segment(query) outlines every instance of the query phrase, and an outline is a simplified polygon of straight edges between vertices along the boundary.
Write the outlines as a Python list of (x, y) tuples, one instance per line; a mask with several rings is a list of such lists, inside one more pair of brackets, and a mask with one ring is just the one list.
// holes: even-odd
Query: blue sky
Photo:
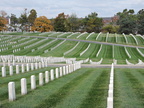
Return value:
[(38, 16), (45, 16), (49, 18), (55, 18), (58, 14), (63, 12), (66, 14), (70, 14), (74, 13), (78, 16), (76, 17), (84, 17), (91, 13), (91, 12), (95, 12), (99, 14), (97, 15), (100, 17), (109, 17), (113, 16), (118, 12), (122, 12), (124, 8), (125, 9), (134, 9), (136, 13), (140, 10), (144, 8), (144, 4), (143, 0), (0, 0), (0, 10), (3, 10), (7, 12), (9, 16), (12, 13), (19, 17), (22, 12), (23, 14), (24, 8), (27, 8), (29, 12), (31, 9), (35, 9), (37, 12)]

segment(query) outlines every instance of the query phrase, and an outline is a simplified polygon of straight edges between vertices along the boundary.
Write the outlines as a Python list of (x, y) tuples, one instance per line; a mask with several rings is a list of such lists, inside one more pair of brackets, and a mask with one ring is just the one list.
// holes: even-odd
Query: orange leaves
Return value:
[(6, 27), (7, 21), (4, 17), (0, 17), (0, 31), (5, 30), (6, 30)]
[(51, 22), (48, 18), (47, 20), (47, 17), (43, 16), (39, 16), (41, 17), (36, 18), (34, 24), (34, 26), (30, 29), (35, 30), (41, 32), (48, 32), (53, 30), (53, 25), (52, 27)]

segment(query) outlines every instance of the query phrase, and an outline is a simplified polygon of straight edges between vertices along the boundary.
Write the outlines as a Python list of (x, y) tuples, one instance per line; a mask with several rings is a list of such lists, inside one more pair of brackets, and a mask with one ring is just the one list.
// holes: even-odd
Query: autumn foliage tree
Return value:
[(34, 22), (34, 24), (31, 29), (33, 31), (46, 32), (52, 31), (53, 29), (53, 25), (52, 27), (51, 22), (48, 18), (47, 20), (47, 17), (43, 16), (39, 16), (41, 17), (36, 18)]
[(0, 17), (0, 31), (6, 30), (6, 27), (7, 21), (4, 17)]
[(0, 10), (0, 31), (6, 30), (6, 24), (8, 23), (5, 16), (8, 14), (6, 12), (2, 10), (1, 12)]

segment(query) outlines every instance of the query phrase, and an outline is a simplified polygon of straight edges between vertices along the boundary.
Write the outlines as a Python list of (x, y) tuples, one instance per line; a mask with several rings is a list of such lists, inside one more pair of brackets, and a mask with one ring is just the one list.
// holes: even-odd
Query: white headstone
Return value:
[(113, 90), (108, 90), (108, 97), (112, 97), (113, 99)]
[(54, 70), (52, 69), (51, 68), (50, 73), (51, 80), (54, 80)]
[(34, 89), (36, 89), (36, 80), (35, 75), (32, 75), (31, 78), (31, 87), (32, 91)]
[(21, 94), (23, 95), (27, 94), (27, 83), (26, 78), (22, 78), (21, 81)]
[(66, 70), (64, 65), (63, 67), (63, 75), (67, 74), (66, 73)]
[(62, 71), (62, 67), (59, 68), (60, 72), (60, 78), (63, 74)]
[(69, 69), (67, 65), (66, 67), (66, 74), (70, 73), (69, 72)]
[(13, 82), (9, 82), (8, 85), (8, 91), (9, 101), (14, 101), (16, 98), (15, 87), (15, 83)]
[(25, 68), (23, 63), (21, 66), (21, 70), (23, 74), (25, 72)]
[(45, 71), (45, 83), (48, 83), (49, 81), (49, 72), (47, 71)]
[(35, 63), (35, 69), (38, 69), (38, 65), (39, 64)]
[(107, 99), (107, 108), (113, 108), (113, 98), (109, 97)]
[(16, 65), (16, 74), (19, 74), (19, 65)]
[(9, 72), (10, 76), (13, 75), (13, 66), (9, 66)]
[(29, 70), (29, 64), (26, 64), (26, 68), (28, 72)]
[(39, 85), (42, 86), (44, 84), (43, 79), (43, 73), (39, 73)]
[(41, 62), (39, 62), (39, 68), (43, 67), (42, 66)]
[(56, 77), (57, 79), (59, 76), (58, 68), (55, 69)]
[(6, 77), (6, 71), (5, 67), (2, 67), (2, 77)]
[(35, 64), (31, 63), (31, 70), (34, 70), (34, 65)]

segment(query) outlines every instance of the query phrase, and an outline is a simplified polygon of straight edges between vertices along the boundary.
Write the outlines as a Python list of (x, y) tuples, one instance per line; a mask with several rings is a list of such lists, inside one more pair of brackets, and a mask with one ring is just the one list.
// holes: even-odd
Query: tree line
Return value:
[(15, 14), (11, 14), (10, 19), (11, 23), (10, 23), (9, 27), (6, 26), (7, 22), (6, 18), (7, 14), (5, 11), (0, 11), (0, 31), (6, 30), (10, 29), (9, 30), (17, 31), (17, 27), (18, 28), (23, 32), (24, 31), (31, 31), (36, 32), (34, 31), (45, 32), (53, 31), (60, 32), (103, 32), (116, 33), (120, 33), (131, 34), (129, 33), (138, 34), (144, 34), (144, 9), (139, 10), (136, 14), (133, 9), (125, 9), (121, 12), (116, 13), (115, 17), (113, 17), (111, 22), (109, 24), (105, 24), (103, 21), (103, 18), (98, 17), (98, 14), (95, 12), (93, 12), (89, 14), (83, 18), (78, 18), (76, 14), (66, 15), (63, 13), (57, 14), (59, 15), (55, 18), (49, 19), (45, 16), (43, 16), (37, 17), (37, 13), (35, 9), (30, 10), (30, 12), (29, 13), (27, 9), (24, 9), (24, 11), (20, 16), (18, 19)]

